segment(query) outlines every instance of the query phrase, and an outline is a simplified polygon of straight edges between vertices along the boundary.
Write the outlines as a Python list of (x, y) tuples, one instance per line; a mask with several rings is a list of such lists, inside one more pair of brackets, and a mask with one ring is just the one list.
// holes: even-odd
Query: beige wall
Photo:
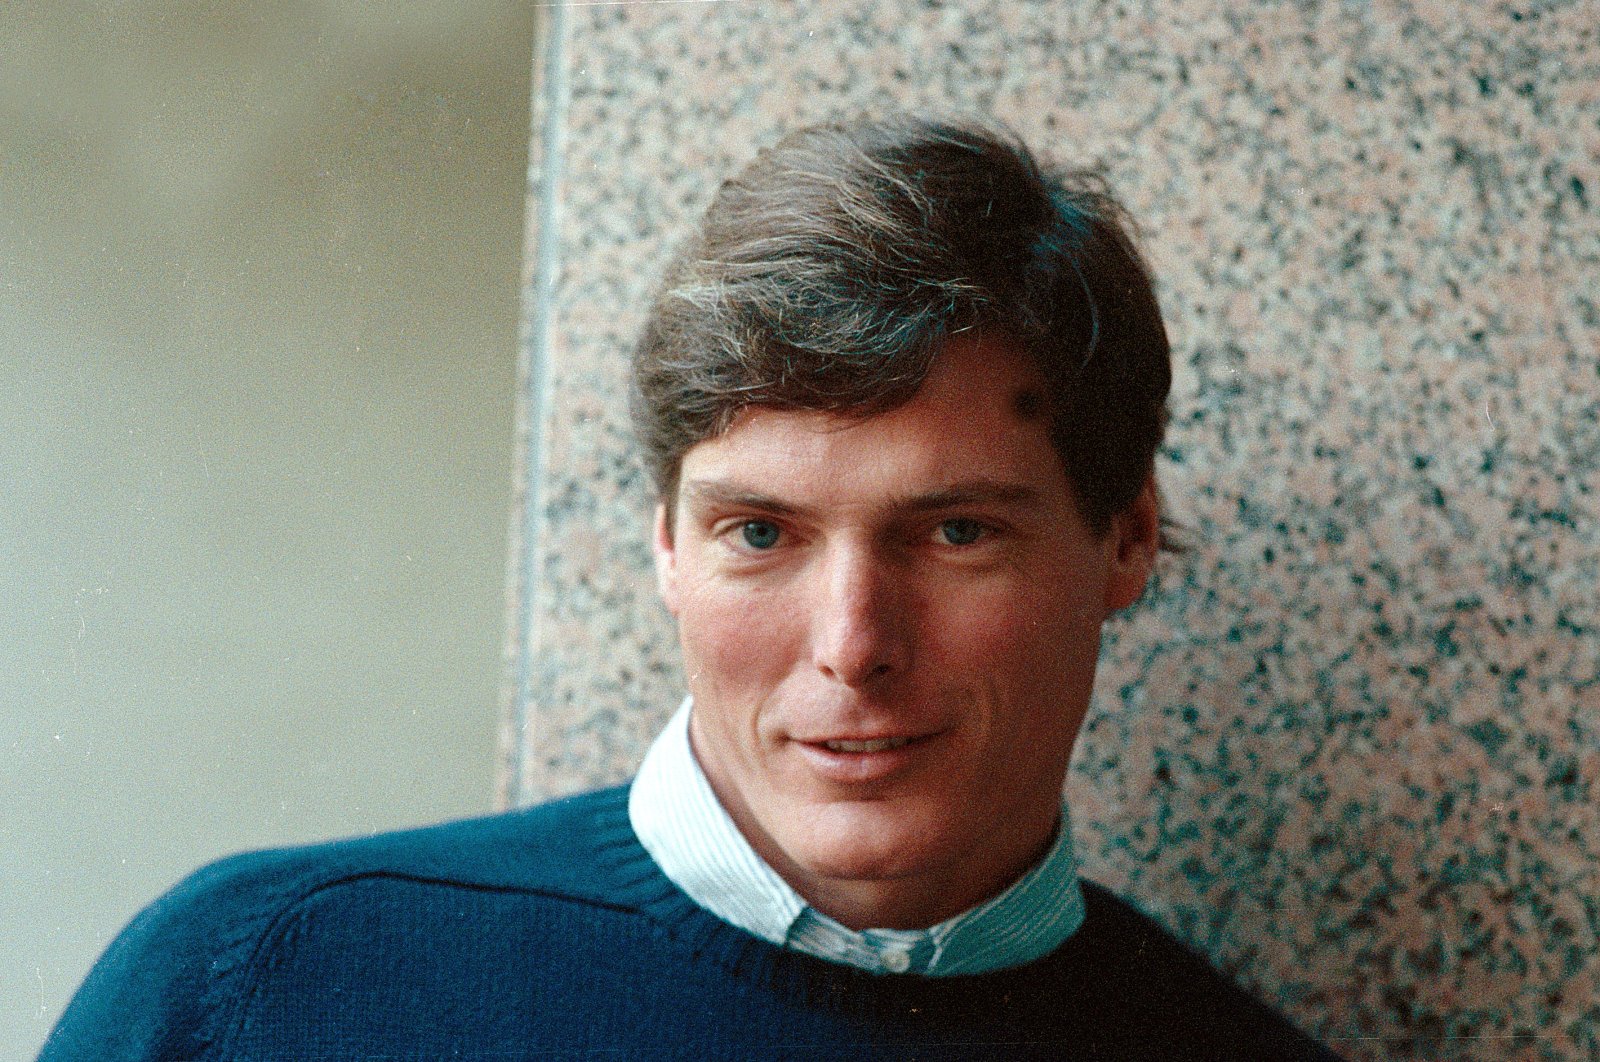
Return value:
[(427, 821), (490, 809), (513, 437), (517, 299), (533, 9), (510, 0), (407, 4), (133, 1), (0, 4), (0, 1057), (30, 1057), (89, 963), (133, 912), (196, 865), (231, 851)]
[(988, 112), (1068, 162), (1100, 161), (1144, 225), (1177, 349), (1173, 431), (1159, 469), (1175, 513), (1193, 528), (1194, 549), (1167, 564), (1145, 603), (1111, 628), (1096, 699), (1069, 781), (1087, 871), (1127, 895), (1352, 1058), (1572, 1059), (1600, 1054), (1594, 1006), (1600, 987), (1600, 379), (1600, 126), (1596, 3), (1239, 3), (1234, 0), (1091, 2), (794, 1), (571, 6), (565, 47), (536, 79), (536, 119), (560, 134), (539, 140), (535, 169), (563, 176), (556, 195), (534, 201), (549, 287), (531, 286), (533, 353), (549, 383), (537, 422), (526, 714), (511, 719), (506, 779), (518, 801), (624, 777), (681, 693), (670, 632), (647, 570), (645, 491), (629, 448), (620, 380), (652, 283), (720, 179), (787, 128), (840, 112), (897, 105)]

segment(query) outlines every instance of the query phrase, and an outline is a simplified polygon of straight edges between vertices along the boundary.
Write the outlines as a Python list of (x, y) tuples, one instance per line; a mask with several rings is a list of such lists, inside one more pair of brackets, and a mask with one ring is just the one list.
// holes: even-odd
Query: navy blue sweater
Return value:
[(870, 974), (775, 947), (712, 917), (669, 883), (639, 844), (627, 819), (626, 789), (617, 788), (510, 814), (358, 840), (232, 857), (196, 873), (136, 918), (102, 956), (44, 1048), (40, 1062), (141, 1062), (145, 1060), (310, 1060), (805, 1059), (1303, 1059), (1332, 1057), (1105, 890), (1086, 882), (1087, 921), (1061, 948), (1035, 963), (998, 973), (940, 979)]

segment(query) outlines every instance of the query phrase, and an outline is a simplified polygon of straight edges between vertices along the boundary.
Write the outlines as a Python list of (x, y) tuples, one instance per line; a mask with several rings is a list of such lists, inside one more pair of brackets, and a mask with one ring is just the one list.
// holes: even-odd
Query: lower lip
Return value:
[(833, 750), (821, 743), (796, 742), (797, 747), (814, 773), (831, 782), (853, 784), (876, 782), (888, 779), (908, 769), (925, 756), (937, 735), (930, 735), (914, 739), (903, 745), (878, 751), (849, 752)]

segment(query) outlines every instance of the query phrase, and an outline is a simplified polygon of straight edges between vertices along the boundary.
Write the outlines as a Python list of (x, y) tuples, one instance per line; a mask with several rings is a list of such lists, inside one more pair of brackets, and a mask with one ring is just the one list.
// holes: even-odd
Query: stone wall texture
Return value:
[(1148, 597), (1109, 630), (1096, 697), (1068, 782), (1085, 871), (1124, 894), (1350, 1059), (1600, 1058), (1600, 62), (1600, 3), (1182, 0), (942, 2), (721, 0), (546, 7), (547, 50), (536, 75), (527, 367), (528, 504), (514, 597), (528, 602), (512, 638), (530, 695), (506, 712), (505, 800), (517, 804), (626, 777), (680, 695), (675, 646), (648, 567), (648, 487), (631, 453), (624, 398), (625, 362), (654, 282), (720, 181), (787, 128), (832, 116), (898, 107), (991, 115), (1058, 160), (1100, 164), (1141, 223), (1176, 349), (1172, 429), (1158, 469), (1171, 513), (1187, 527), (1188, 552), (1166, 558)]

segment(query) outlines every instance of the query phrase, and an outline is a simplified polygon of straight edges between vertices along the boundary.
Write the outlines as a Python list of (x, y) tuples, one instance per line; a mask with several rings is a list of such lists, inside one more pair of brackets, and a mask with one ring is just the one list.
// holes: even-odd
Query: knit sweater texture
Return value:
[(512, 813), (375, 837), (232, 857), (198, 871), (138, 916), (107, 949), (45, 1045), (40, 1062), (144, 1062), (148, 1060), (469, 1060), (796, 1059), (1156, 1059), (1277, 1060), (1334, 1058), (1125, 903), (1087, 881), (1085, 924), (1057, 950), (1033, 963), (990, 974), (944, 978), (876, 975), (779, 948), (715, 918), (668, 882), (639, 844), (628, 821), (625, 788), (615, 788)]

